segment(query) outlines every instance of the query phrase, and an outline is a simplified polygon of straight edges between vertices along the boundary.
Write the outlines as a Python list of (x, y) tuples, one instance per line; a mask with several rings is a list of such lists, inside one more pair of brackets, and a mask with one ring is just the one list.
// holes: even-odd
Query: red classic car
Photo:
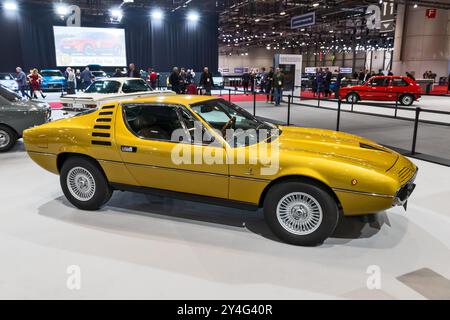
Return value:
[(106, 39), (104, 35), (93, 33), (89, 34), (82, 34), (81, 36), (65, 38), (60, 41), (59, 46), (61, 51), (70, 54), (74, 54), (95, 55), (99, 53), (105, 53), (117, 55), (121, 53), (122, 49), (122, 46), (119, 38), (112, 36)]
[(392, 101), (398, 100), (402, 105), (409, 106), (411, 105), (421, 97), (421, 88), (415, 81), (410, 78), (401, 76), (374, 76), (362, 85), (343, 87), (339, 89), (339, 98), (345, 100), (349, 103), (356, 103), (361, 100)]

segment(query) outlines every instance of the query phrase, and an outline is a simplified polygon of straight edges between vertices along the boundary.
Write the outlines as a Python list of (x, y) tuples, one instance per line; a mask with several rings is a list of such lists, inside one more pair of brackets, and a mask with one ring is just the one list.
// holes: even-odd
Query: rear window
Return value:
[(88, 93), (92, 93), (109, 94), (118, 93), (121, 84), (117, 81), (109, 81), (104, 80), (106, 81), (96, 81), (87, 88), (85, 92)]
[(129, 81), (125, 81), (122, 88), (123, 93), (132, 93), (141, 92), (152, 91), (152, 89), (148, 86), (146, 82), (142, 80), (127, 80)]

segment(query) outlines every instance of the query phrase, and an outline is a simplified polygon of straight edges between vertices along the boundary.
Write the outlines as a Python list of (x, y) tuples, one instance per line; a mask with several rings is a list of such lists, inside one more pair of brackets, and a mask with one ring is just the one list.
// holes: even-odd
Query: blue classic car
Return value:
[(40, 72), (43, 79), (41, 86), (42, 90), (62, 90), (66, 88), (67, 84), (66, 80), (64, 76), (60, 70), (55, 70), (45, 69)]

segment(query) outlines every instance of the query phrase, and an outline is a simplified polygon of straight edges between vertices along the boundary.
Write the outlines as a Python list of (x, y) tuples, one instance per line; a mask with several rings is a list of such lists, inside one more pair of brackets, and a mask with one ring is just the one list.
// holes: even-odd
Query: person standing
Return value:
[(330, 68), (326, 68), (325, 71), (324, 87), (325, 97), (327, 97), (331, 95), (331, 89), (330, 91), (332, 76), (332, 72), (328, 69)]
[(205, 67), (203, 73), (201, 74), (200, 81), (199, 85), (204, 88), (205, 92), (205, 95), (211, 95), (211, 91), (213, 86), (214, 86), (213, 77), (211, 73), (209, 72), (209, 68), (207, 67)]
[(187, 83), (187, 74), (185, 68), (181, 68), (180, 73), (180, 92), (181, 94), (185, 94), (186, 93)]
[(90, 71), (89, 67), (87, 67), (81, 72), (80, 77), (82, 83), (83, 89), (84, 90), (85, 90), (91, 85), (94, 78), (95, 78), (91, 71)]
[(394, 76), (393, 72), (391, 71), (393, 70), (389, 70), (388, 72), (388, 76)]
[(247, 96), (248, 92), (249, 86), (251, 78), (250, 74), (248, 72), (244, 72), (243, 76), (242, 77), (242, 84), (245, 96), (246, 94)]
[(359, 79), (360, 84), (364, 83), (364, 80), (366, 75), (364, 71), (362, 70), (364, 69), (360, 69), (358, 76), (358, 81)]
[(152, 89), (156, 90), (157, 86), (157, 83), (158, 75), (154, 70), (152, 67), (148, 69), (150, 70), (149, 71), (148, 80)]
[(75, 94), (76, 85), (76, 81), (77, 81), (76, 75), (73, 69), (69, 67), (66, 71), (67, 73), (67, 94)]
[(274, 68), (272, 67), (270, 67), (270, 69), (267, 75), (266, 82), (266, 101), (267, 103), (271, 103), (274, 101), (273, 94), (272, 89), (273, 91), (273, 84), (274, 72)]
[(169, 77), (169, 83), (171, 86), (173, 91), (178, 94), (180, 93), (180, 83), (181, 77), (180, 79), (179, 69), (176, 67), (174, 67), (172, 72)]
[(123, 74), (121, 70), (122, 69), (116, 68), (114, 73), (112, 77), (114, 78), (118, 78), (123, 77)]
[(320, 68), (317, 73), (316, 76), (316, 80), (317, 86), (316, 84), (317, 90), (317, 94), (320, 99), (321, 92), (322, 94), (324, 87), (324, 80), (322, 68)]
[(28, 76), (29, 84), (30, 82), (31, 92), (31, 98), (33, 98), (37, 99), (37, 96), (36, 92), (40, 92), (42, 98), (45, 99), (46, 97), (41, 89), (42, 76), (41, 76), (36, 68), (32, 70), (32, 71)]
[(141, 78), (141, 74), (140, 73), (137, 69), (134, 63), (131, 63), (129, 66), (128, 73), (128, 77), (133, 78)]
[(339, 99), (339, 91), (342, 84), (342, 79), (344, 78), (342, 74), (340, 72), (337, 76), (336, 80), (335, 97), (337, 99)]
[(284, 76), (282, 73), (280, 68), (277, 68), (275, 73), (274, 76), (273, 82), (274, 94), (275, 106), (280, 106), (281, 102), (284, 85)]
[(21, 67), (17, 67), (16, 70), (16, 79), (15, 79), (18, 85), (18, 88), (21, 93), (23, 98), (28, 97), (26, 98), (31, 99), (30, 95), (26, 92), (27, 86), (27, 77), (25, 73), (23, 72)]
[(82, 86), (81, 73), (80, 69), (77, 69), (75, 73), (76, 77), (76, 90), (78, 91), (82, 90)]

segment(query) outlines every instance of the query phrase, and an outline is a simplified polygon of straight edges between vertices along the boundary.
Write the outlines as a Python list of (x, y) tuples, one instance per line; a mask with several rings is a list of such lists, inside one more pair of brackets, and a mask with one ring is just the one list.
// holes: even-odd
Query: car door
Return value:
[(389, 100), (395, 101), (396, 100), (404, 93), (408, 91), (408, 87), (409, 85), (404, 79), (400, 78), (392, 78), (389, 84), (388, 89), (388, 94)]
[[(223, 146), (209, 146), (205, 144), (196, 144), (188, 139), (189, 134), (181, 112), (182, 106), (149, 103), (149, 104), (126, 105), (122, 106), (122, 116), (118, 117), (116, 125), (116, 141), (123, 161), (131, 174), (137, 182), (139, 186), (219, 198), (228, 198), (228, 167)], [(212, 154), (222, 160), (217, 164), (209, 164), (204, 161), (204, 154)]]
[(366, 99), (371, 100), (377, 100), (379, 101), (386, 100), (387, 94), (388, 79), (383, 77), (375, 77), (371, 79), (370, 79), (366, 87), (367, 87), (367, 94)]

